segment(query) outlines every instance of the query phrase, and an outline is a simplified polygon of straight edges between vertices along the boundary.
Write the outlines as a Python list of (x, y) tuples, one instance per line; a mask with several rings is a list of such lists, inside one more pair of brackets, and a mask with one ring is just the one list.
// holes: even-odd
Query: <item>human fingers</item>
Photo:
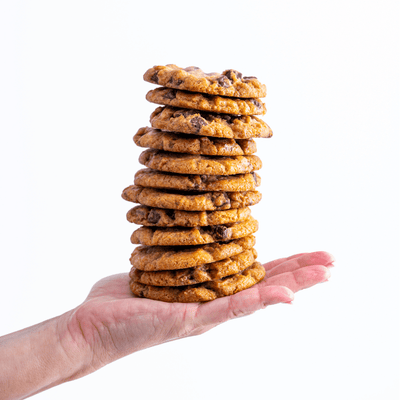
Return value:
[(322, 265), (313, 265), (300, 268), (293, 271), (281, 273), (265, 279), (259, 284), (265, 286), (274, 285), (284, 286), (288, 288), (294, 292), (305, 289), (328, 280), (331, 274), (328, 268)]
[(200, 304), (197, 309), (194, 319), (196, 327), (214, 326), (231, 319), (247, 315), (271, 305), (279, 303), (289, 303), (293, 300), (294, 296), (293, 292), (286, 287), (271, 285), (267, 286), (258, 284), (257, 285), (233, 295), (220, 298), (207, 303)]
[(287, 272), (293, 271), (300, 268), (313, 265), (333, 266), (334, 258), (331, 254), (321, 251), (317, 251), (319, 252), (307, 253), (295, 258), (289, 258), (288, 260), (281, 263), (272, 268), (268, 268), (266, 271), (266, 277), (269, 278), (269, 277)]
[(300, 253), (287, 257), (277, 259), (264, 264), (263, 265), (266, 270), (268, 270), (272, 269), (277, 266), (289, 260), (292, 260), (305, 254), (307, 253)]

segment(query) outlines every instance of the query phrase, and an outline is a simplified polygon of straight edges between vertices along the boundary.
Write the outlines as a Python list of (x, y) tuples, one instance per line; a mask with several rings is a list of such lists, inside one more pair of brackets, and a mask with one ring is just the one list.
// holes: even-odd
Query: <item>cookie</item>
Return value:
[(140, 187), (133, 185), (124, 189), (122, 196), (125, 200), (151, 207), (188, 211), (208, 211), (225, 210), (237, 208), (241, 208), (254, 205), (260, 202), (262, 196), (260, 192), (256, 191), (232, 192), (223, 192), (223, 191), (199, 193), (193, 192), (170, 192), (163, 190)]
[(183, 211), (167, 209), (153, 208), (141, 205), (142, 206), (137, 206), (128, 211), (127, 216), (128, 221), (139, 225), (165, 227), (172, 227), (177, 226), (190, 227), (214, 225), (234, 223), (247, 220), (251, 214), (249, 207), (242, 208), (219, 211), (202, 211), (198, 212), (194, 211)]
[(217, 262), (204, 265), (198, 267), (175, 270), (159, 271), (146, 272), (132, 267), (129, 276), (133, 281), (148, 285), (161, 286), (175, 286), (192, 285), (213, 280), (218, 280), (230, 275), (240, 272), (252, 265), (257, 257), (257, 253), (255, 249), (250, 249), (230, 258), (225, 259)]
[(141, 297), (168, 302), (201, 302), (213, 300), (220, 297), (229, 296), (251, 287), (262, 280), (265, 275), (265, 269), (259, 262), (255, 262), (252, 266), (237, 274), (215, 281), (201, 283), (197, 285), (191, 285), (179, 287), (163, 287), (146, 285), (130, 280), (130, 286), (131, 290), (134, 295)]
[(233, 257), (241, 253), (254, 247), (256, 241), (255, 236), (251, 235), (241, 238), (226, 242), (218, 242), (205, 245), (184, 247), (184, 246), (171, 247), (159, 246), (154, 247), (150, 246), (137, 246), (131, 255), (130, 262), (133, 267), (144, 271), (153, 271), (170, 270), (190, 268), (196, 267)]
[(253, 173), (233, 175), (192, 175), (176, 174), (158, 171), (150, 169), (143, 169), (136, 172), (134, 180), (135, 185), (146, 187), (165, 189), (169, 189), (185, 191), (193, 190), (198, 191), (244, 191), (253, 190), (261, 184), (261, 178), (257, 173)]
[(242, 73), (232, 69), (225, 70), (221, 73), (205, 73), (200, 68), (192, 66), (184, 69), (172, 64), (168, 64), (165, 66), (155, 66), (146, 71), (143, 77), (145, 81), (167, 87), (216, 95), (247, 98), (266, 97), (266, 86), (253, 76), (247, 76), (243, 77)]
[(227, 241), (247, 236), (254, 233), (258, 230), (258, 221), (251, 217), (245, 221), (230, 224), (188, 228), (184, 227), (163, 228), (155, 227), (147, 227), (143, 226), (133, 232), (131, 236), (131, 243), (136, 244), (140, 244), (148, 246), (187, 246), (212, 243), (219, 241)]
[(166, 131), (178, 132), (183, 133), (215, 137), (239, 139), (260, 138), (267, 138), (272, 137), (273, 133), (270, 127), (262, 120), (255, 116), (238, 116), (226, 114), (219, 114), (188, 109), (183, 109), (168, 106), (164, 107), (157, 107), (150, 116), (150, 122), (152, 127)]
[(139, 162), (149, 168), (158, 171), (182, 174), (209, 175), (235, 175), (249, 173), (259, 170), (262, 166), (261, 160), (257, 155), (237, 156), (226, 157), (216, 156), (195, 155), (187, 154), (166, 152), (159, 150), (151, 149), (147, 149), (140, 154), (139, 158)]
[(149, 91), (146, 95), (146, 99), (150, 102), (162, 105), (167, 105), (204, 111), (220, 113), (224, 113), (238, 115), (262, 115), (266, 113), (266, 108), (264, 103), (258, 98), (245, 99), (231, 98), (191, 92), (168, 88), (162, 87)]
[(183, 153), (199, 155), (220, 156), (232, 156), (249, 155), (256, 152), (256, 142), (252, 139), (238, 139), (236, 140), (228, 138), (215, 138), (204, 136), (194, 136), (181, 133), (166, 132), (161, 130), (148, 127), (140, 128), (133, 138), (136, 145), (141, 147), (145, 147), (177, 153)]

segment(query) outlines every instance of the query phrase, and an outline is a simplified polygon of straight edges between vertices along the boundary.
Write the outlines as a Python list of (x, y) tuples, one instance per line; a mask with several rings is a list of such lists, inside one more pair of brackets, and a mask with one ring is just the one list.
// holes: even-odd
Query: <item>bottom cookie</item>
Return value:
[(262, 280), (265, 275), (265, 269), (259, 262), (255, 262), (252, 266), (237, 274), (219, 280), (197, 284), (192, 286), (174, 287), (161, 287), (142, 284), (131, 280), (130, 287), (133, 294), (139, 297), (168, 302), (179, 302), (183, 303), (194, 302), (204, 302), (213, 300), (217, 298), (231, 295), (251, 287)]

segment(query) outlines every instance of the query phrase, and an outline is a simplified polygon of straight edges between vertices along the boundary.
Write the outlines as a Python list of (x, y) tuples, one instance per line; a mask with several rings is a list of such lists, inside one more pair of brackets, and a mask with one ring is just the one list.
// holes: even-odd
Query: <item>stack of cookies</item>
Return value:
[(258, 230), (258, 223), (251, 215), (249, 207), (261, 201), (261, 194), (256, 190), (260, 183), (260, 177), (256, 172), (262, 165), (260, 158), (255, 155), (256, 149), (255, 138), (272, 136), (272, 132), (266, 123), (256, 116), (266, 113), (265, 106), (259, 98), (266, 96), (266, 87), (254, 77), (244, 77), (236, 70), (227, 70), (222, 73), (205, 73), (197, 67), (180, 68), (174, 65), (154, 66), (144, 74), (144, 81), (163, 86), (147, 92), (146, 100), (161, 105), (150, 116), (151, 127), (140, 128), (134, 137), (135, 144), (146, 149), (140, 155), (139, 162), (146, 167), (135, 174), (134, 184), (123, 190), (122, 197), (126, 200), (138, 204), (127, 213), (128, 221), (142, 226), (133, 232), (130, 242), (140, 245), (131, 254), (130, 288), (136, 296), (170, 302), (202, 302), (233, 294), (252, 286), (264, 278), (265, 270), (256, 258), (254, 233)]

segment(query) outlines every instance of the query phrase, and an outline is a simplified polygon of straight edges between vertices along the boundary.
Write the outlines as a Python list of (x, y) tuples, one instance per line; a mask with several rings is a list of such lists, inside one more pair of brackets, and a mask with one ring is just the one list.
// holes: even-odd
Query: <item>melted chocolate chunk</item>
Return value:
[(247, 77), (243, 77), (242, 80), (248, 80), (257, 79), (257, 77), (253, 76), (245, 76)]
[(164, 94), (164, 98), (168, 99), (172, 99), (171, 100), (176, 98), (176, 95), (177, 91), (172, 89), (173, 90), (171, 90)]
[(197, 70), (200, 68), (195, 66), (191, 66), (186, 68), (185, 67), (185, 71), (189, 72), (192, 71)]
[(147, 212), (140, 208), (137, 208), (136, 211), (137, 216), (141, 218), (146, 218)]
[(223, 193), (217, 193), (213, 194), (212, 199), (213, 204), (218, 207), (221, 207), (227, 205), (225, 204), (230, 204), (230, 200), (228, 196), (225, 192), (221, 192)]
[(210, 226), (204, 227), (204, 231), (210, 234), (214, 239), (215, 240), (228, 240), (231, 236), (232, 234), (230, 229), (223, 225), (212, 225), (214, 226)]
[(153, 82), (158, 83), (158, 70), (157, 72), (153, 74), (151, 78), (150, 78)]
[(147, 219), (149, 223), (154, 224), (155, 224), (160, 220), (161, 216), (158, 212), (152, 209), (148, 215)]
[(165, 212), (167, 216), (173, 220), (175, 220), (175, 210), (172, 210), (166, 209)]
[(243, 74), (235, 70), (231, 69), (224, 72), (224, 74), (229, 80), (233, 81), (233, 73), (236, 77), (236, 79), (241, 79)]
[(230, 87), (231, 84), (229, 80), (226, 76), (222, 76), (217, 79), (217, 81), (218, 85), (222, 87), (226, 88)]
[(258, 101), (255, 99), (249, 99), (251, 102), (259, 108), (262, 108), (262, 104)]
[(206, 126), (207, 124), (207, 120), (206, 122), (203, 118), (196, 116), (190, 120), (190, 124), (198, 131), (200, 131), (202, 126)]
[(174, 111), (173, 117), (175, 117), (184, 116), (185, 118), (191, 115), (193, 115), (194, 111), (195, 110), (179, 110), (175, 112)]
[(218, 114), (218, 117), (228, 122), (229, 122), (234, 118), (231, 115), (227, 114)]

